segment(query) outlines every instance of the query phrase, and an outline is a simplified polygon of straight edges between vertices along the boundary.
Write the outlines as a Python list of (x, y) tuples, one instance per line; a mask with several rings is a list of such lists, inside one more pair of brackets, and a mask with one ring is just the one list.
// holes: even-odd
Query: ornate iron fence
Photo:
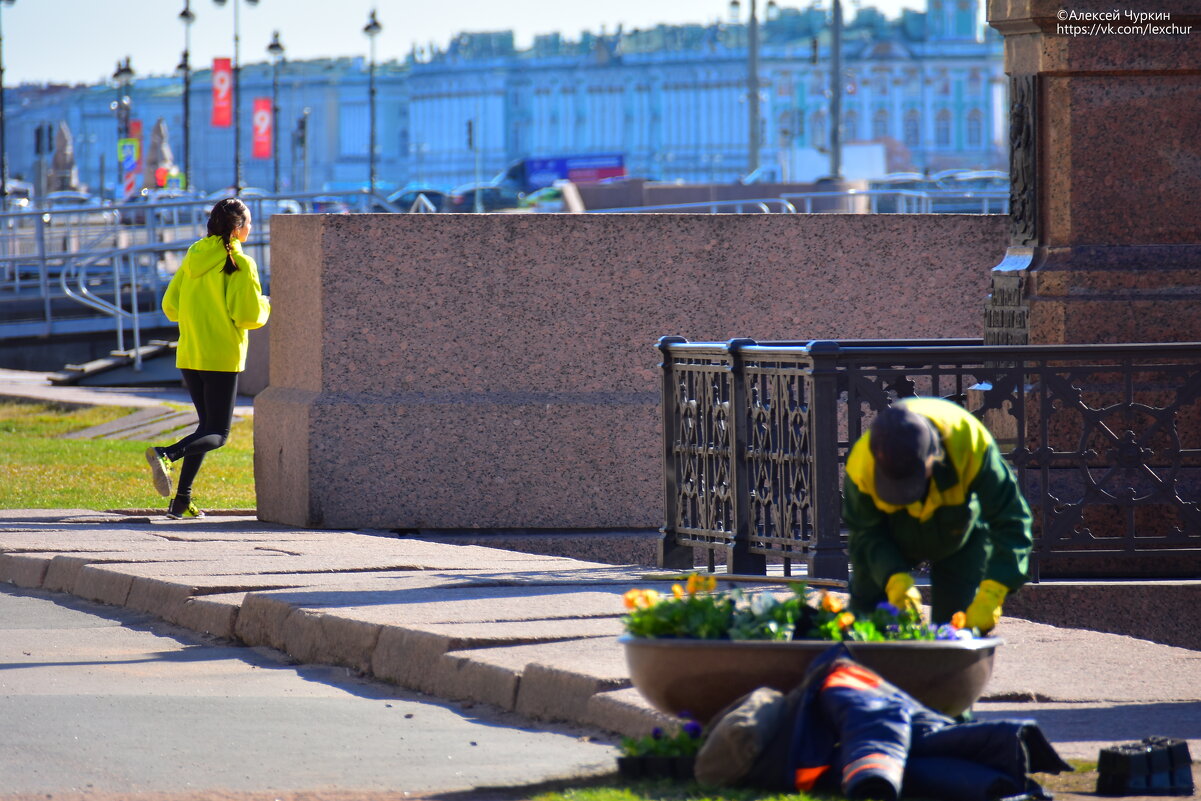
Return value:
[(1200, 564), (1201, 550), (1201, 344), (985, 346), (978, 340), (918, 340), (690, 343), (679, 337), (664, 337), (659, 344), (662, 355), (665, 487), (664, 565), (692, 565), (693, 548), (707, 549), (711, 570), (720, 560), (734, 573), (764, 573), (768, 559), (783, 560), (786, 575), (799, 563), (811, 577), (847, 578), (847, 562), (840, 520), (842, 469), (850, 448), (878, 412), (897, 398), (921, 395), (942, 397), (962, 404), (986, 424), (1015, 470), (1035, 516), (1034, 574), (1171, 574), (1171, 564)]

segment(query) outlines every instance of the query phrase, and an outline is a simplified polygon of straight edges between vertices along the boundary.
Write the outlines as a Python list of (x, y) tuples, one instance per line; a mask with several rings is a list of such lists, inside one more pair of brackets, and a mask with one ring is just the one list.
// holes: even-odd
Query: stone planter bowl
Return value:
[[(637, 638), (621, 636), (632, 683), (653, 706), (672, 715), (686, 713), (703, 724), (733, 700), (764, 685), (786, 693), (800, 683), (811, 661), (835, 643), (820, 640), (754, 641)], [(979, 698), (991, 675), (995, 649), (1004, 642), (997, 637), (972, 640), (847, 643), (852, 657), (931, 708), (953, 717), (967, 710)]]

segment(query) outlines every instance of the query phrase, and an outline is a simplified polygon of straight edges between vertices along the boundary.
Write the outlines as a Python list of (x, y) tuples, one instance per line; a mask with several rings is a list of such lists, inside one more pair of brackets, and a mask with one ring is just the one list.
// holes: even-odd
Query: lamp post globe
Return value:
[(183, 87), (183, 185), (191, 187), (190, 157), (190, 105), (191, 83), (190, 48), (190, 32), (195, 16), (190, 7), (190, 0), (184, 0), (184, 7), (178, 16), (185, 28), (185, 46), (177, 71), (182, 75)]
[(376, 10), (371, 9), (367, 25), (362, 30), (368, 37), (370, 45), (369, 77), (369, 190), (373, 195), (376, 185), (376, 95), (375, 76), (376, 52), (375, 48), (376, 38), (382, 30), (382, 25), (378, 22)]
[[(118, 61), (112, 77), (116, 88), (116, 99), (109, 107), (116, 112), (118, 142), (129, 137), (130, 131), (130, 125), (131, 97), (126, 93), (134, 76), (130, 57), (126, 56), (123, 61)], [(118, 158), (116, 164), (116, 179), (114, 185), (114, 200), (123, 192), (126, 185), (126, 177), (122, 158)]]
[(279, 110), (279, 70), (284, 62), (285, 49), (279, 37), (279, 30), (274, 30), (271, 41), (267, 47), (267, 51), (272, 61), (272, 116), (271, 120), (273, 175), (273, 194), (279, 194), (280, 189), (279, 148), (278, 121), (280, 117)]

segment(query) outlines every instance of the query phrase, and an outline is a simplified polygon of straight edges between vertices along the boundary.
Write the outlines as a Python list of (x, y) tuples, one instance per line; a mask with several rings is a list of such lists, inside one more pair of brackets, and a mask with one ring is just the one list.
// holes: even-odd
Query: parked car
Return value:
[[(10, 178), (6, 183), (7, 197), (7, 211), (28, 211), (31, 206), (34, 189), (31, 183)], [(0, 212), (5, 210), (0, 204)], [(0, 202), (6, 199), (0, 197)]]
[(114, 224), (118, 218), (117, 212), (103, 207), (99, 199), (81, 191), (60, 191), (47, 193), (42, 199), (40, 206), (46, 213), (45, 218), (48, 223), (65, 225), (74, 224)]
[(388, 196), (387, 201), (402, 212), (416, 211), (415, 207), (418, 202), (418, 198), (424, 196), (436, 213), (446, 210), (449, 196), (447, 192), (428, 186), (408, 186)]
[(451, 191), (445, 210), (451, 212), (471, 212), (475, 210), (475, 197), (478, 190), (482, 210), (486, 212), (514, 208), (519, 205), (519, 194), (511, 187), (490, 183), (471, 183), (460, 186)]
[[(117, 209), (120, 215), (120, 223), (130, 225), (144, 225), (147, 221), (147, 207), (164, 205), (155, 210), (154, 218), (156, 225), (177, 225), (192, 224), (199, 217), (207, 218), (207, 209), (201, 209), (198, 204), (205, 200), (204, 196), (195, 191), (170, 188), (144, 190), (122, 202)], [(192, 200), (196, 205), (183, 205)]]
[(553, 186), (542, 188), (521, 197), (520, 202), (521, 207), (530, 209), (535, 212), (542, 213), (558, 213), (563, 211), (565, 207), (562, 189), (558, 186)]
[(347, 214), (351, 212), (349, 204), (339, 197), (333, 196), (320, 196), (311, 199), (308, 203), (309, 211), (313, 213), (330, 214)]
[[(238, 195), (250, 209), (253, 217), (261, 223), (267, 222), (272, 215), (279, 214), (296, 214), (302, 212), (301, 206), (296, 200), (284, 198), (276, 198), (264, 189), (253, 187), (244, 187)], [(218, 200), (235, 196), (232, 186), (207, 195), (207, 200), (214, 204)], [(206, 215), (211, 209), (211, 204), (206, 210)]]

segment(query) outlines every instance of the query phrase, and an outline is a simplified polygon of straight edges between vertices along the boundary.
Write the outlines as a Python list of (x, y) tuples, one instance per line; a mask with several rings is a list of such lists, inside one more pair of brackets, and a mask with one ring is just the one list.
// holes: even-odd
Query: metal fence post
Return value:
[(839, 479), (838, 436), (838, 375), (839, 343), (831, 341), (810, 342), (806, 349), (812, 361), (810, 373), (812, 406), (809, 420), (812, 454), (810, 482), (811, 493), (810, 505), (815, 536), (811, 576), (845, 580), (848, 576), (848, 559), (841, 541), (841, 489)]
[[(47, 219), (50, 215), (38, 215), (34, 218), (37, 241), (37, 255), (39, 267), (39, 289), (43, 302), (43, 316), (45, 323), (45, 335), (49, 337), (52, 320), (52, 310), (49, 292), (47, 235)], [(16, 267), (19, 276), (19, 263)]]
[(727, 552), (727, 571), (731, 573), (762, 575), (766, 573), (766, 556), (750, 553), (750, 493), (749, 478), (750, 470), (747, 457), (748, 423), (747, 391), (744, 375), (744, 360), (742, 348), (756, 344), (754, 339), (731, 339), (726, 346), (731, 356), (731, 406), (729, 423), (731, 427), (731, 480), (733, 495), (734, 540)]
[(694, 553), (692, 548), (679, 545), (676, 540), (677, 534), (675, 527), (678, 516), (678, 494), (675, 440), (678, 416), (672, 358), (669, 349), (671, 345), (687, 342), (685, 338), (677, 336), (666, 336), (659, 339), (657, 346), (661, 353), (662, 458), (664, 474), (664, 525), (660, 530), (658, 545), (657, 562), (659, 567), (684, 570), (694, 567)]

